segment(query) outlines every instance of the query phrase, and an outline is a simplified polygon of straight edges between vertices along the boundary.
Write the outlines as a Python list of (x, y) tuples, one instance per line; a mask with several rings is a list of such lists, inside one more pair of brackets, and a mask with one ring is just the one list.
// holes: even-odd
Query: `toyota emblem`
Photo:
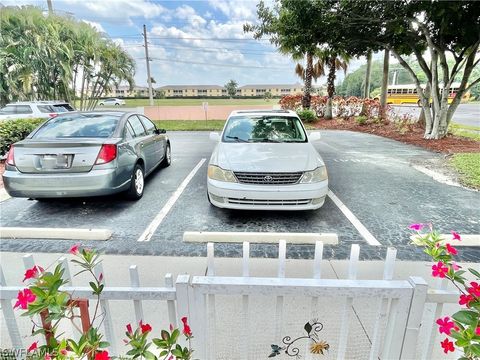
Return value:
[(267, 182), (271, 182), (273, 179), (273, 177), (269, 175), (265, 176), (264, 177), (264, 181)]

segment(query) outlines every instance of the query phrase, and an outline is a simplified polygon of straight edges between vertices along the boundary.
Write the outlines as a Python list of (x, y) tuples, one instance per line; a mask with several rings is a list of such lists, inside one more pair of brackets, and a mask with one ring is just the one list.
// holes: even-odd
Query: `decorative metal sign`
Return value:
[(325, 341), (320, 339), (318, 333), (323, 330), (323, 324), (319, 322), (316, 318), (304, 324), (304, 329), (308, 335), (301, 336), (296, 338), (292, 340), (291, 336), (285, 336), (282, 340), (282, 346), (274, 344), (271, 345), (271, 354), (267, 357), (271, 358), (275, 357), (283, 352), (287, 355), (291, 357), (301, 358), (301, 357), (297, 342), (301, 340), (306, 340), (311, 342), (309, 349), (310, 353), (315, 354), (323, 355), (325, 351), (329, 351), (330, 345)]

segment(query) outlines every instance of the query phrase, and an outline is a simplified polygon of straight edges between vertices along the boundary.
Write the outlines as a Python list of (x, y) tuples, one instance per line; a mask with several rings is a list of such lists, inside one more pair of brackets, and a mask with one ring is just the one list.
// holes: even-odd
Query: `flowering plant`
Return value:
[[(187, 317), (182, 317), (183, 327), (182, 333), (188, 342), (188, 347), (182, 347), (178, 342), (180, 335), (180, 330), (172, 325), (170, 325), (170, 331), (165, 330), (161, 330), (161, 338), (154, 338), (149, 342), (148, 337), (153, 328), (148, 324), (144, 324), (140, 322), (138, 327), (134, 332), (131, 324), (126, 325), (126, 335), (128, 339), (124, 340), (125, 344), (130, 346), (132, 348), (127, 353), (127, 355), (133, 356), (133, 359), (140, 357), (149, 360), (155, 360), (160, 359), (171, 360), (175, 359), (180, 360), (191, 360), (193, 351), (191, 347), (191, 340), (193, 337), (190, 327), (187, 321)], [(159, 353), (158, 357), (148, 349), (151, 347), (152, 343), (156, 346)]]
[[(445, 338), (440, 344), (445, 354), (455, 351), (455, 345), (459, 348), (463, 348), (463, 357), (460, 359), (478, 359), (480, 353), (480, 274), (477, 270), (470, 268), (468, 270), (478, 281), (468, 281), (463, 275), (467, 272), (461, 269), (461, 267), (455, 263), (454, 256), (458, 254), (458, 250), (450, 242), (446, 242), (438, 232), (433, 230), (432, 224), (413, 224), (408, 227), (415, 232), (413, 243), (424, 247), (424, 252), (430, 256), (434, 262), (432, 266), (432, 276), (447, 279), (458, 289), (460, 294), (458, 302), (462, 309), (453, 314), (451, 317), (447, 316), (436, 320), (440, 334), (446, 334)], [(453, 230), (451, 242), (461, 241), (461, 236)], [(427, 232), (423, 232), (424, 227), (430, 230)]]

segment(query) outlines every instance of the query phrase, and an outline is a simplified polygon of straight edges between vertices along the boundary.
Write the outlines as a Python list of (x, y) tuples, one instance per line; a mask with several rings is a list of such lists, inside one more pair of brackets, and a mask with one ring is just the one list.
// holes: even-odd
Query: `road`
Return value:
[[(480, 127), (480, 103), (467, 103), (465, 104), (460, 104), (453, 116), (452, 121), (456, 123), (466, 125)], [(411, 114), (415, 118), (419, 117), (420, 109), (417, 105), (395, 105), (393, 107), (393, 111), (398, 114)]]
[[(113, 239), (103, 242), (90, 242), (89, 246), (94, 246), (109, 254), (203, 256), (207, 253), (205, 244), (183, 243), (182, 238), (184, 231), (251, 231), (274, 232), (336, 232), (339, 237), (339, 245), (325, 245), (325, 258), (347, 259), (351, 243), (361, 244), (361, 259), (383, 259), (387, 246), (396, 246), (400, 260), (426, 259), (421, 250), (409, 244), (408, 224), (415, 222), (432, 222), (441, 233), (449, 233), (452, 229), (464, 234), (480, 234), (480, 193), (440, 183), (413, 168), (411, 163), (442, 156), (419, 148), (372, 135), (342, 131), (324, 131), (322, 140), (315, 144), (325, 160), (329, 173), (331, 190), (373, 235), (382, 246), (370, 246), (329, 197), (321, 210), (305, 212), (275, 212), (233, 211), (214, 208), (208, 202), (206, 196), (206, 183), (207, 161), (200, 165), (203, 159), (208, 159), (214, 146), (206, 132), (170, 132), (174, 162), (170, 167), (156, 171), (147, 181), (144, 196), (139, 202), (130, 202), (119, 196), (111, 197), (41, 202), (24, 199), (9, 199), (2, 203), (0, 219), (2, 226), (73, 228), (107, 228), (113, 231)], [(76, 242), (64, 240), (1, 240), (0, 251), (39, 252), (64, 252)], [(287, 255), (291, 258), (313, 258), (313, 245), (289, 245)], [(251, 255), (257, 257), (276, 257), (278, 249), (275, 245), (257, 244), (251, 246)], [(149, 242), (138, 242), (139, 237), (161, 211), (166, 214)], [(241, 244), (218, 244), (216, 251), (217, 256), (238, 257), (241, 253)], [(480, 261), (480, 247), (464, 247), (459, 260)], [(199, 170), (195, 173), (171, 208), (166, 205), (193, 169), (198, 166)]]

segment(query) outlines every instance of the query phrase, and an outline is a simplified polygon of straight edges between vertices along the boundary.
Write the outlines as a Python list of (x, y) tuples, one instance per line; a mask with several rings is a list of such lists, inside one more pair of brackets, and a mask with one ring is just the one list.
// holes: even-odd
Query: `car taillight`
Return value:
[(116, 158), (117, 154), (117, 148), (115, 144), (103, 144), (100, 150), (96, 160), (95, 164), (104, 164), (110, 162)]
[(58, 116), (58, 114), (56, 113), (51, 113), (48, 115), (52, 118), (54, 118)]
[(11, 145), (7, 155), (6, 161), (7, 165), (15, 166), (14, 155), (14, 147), (15, 146)]

